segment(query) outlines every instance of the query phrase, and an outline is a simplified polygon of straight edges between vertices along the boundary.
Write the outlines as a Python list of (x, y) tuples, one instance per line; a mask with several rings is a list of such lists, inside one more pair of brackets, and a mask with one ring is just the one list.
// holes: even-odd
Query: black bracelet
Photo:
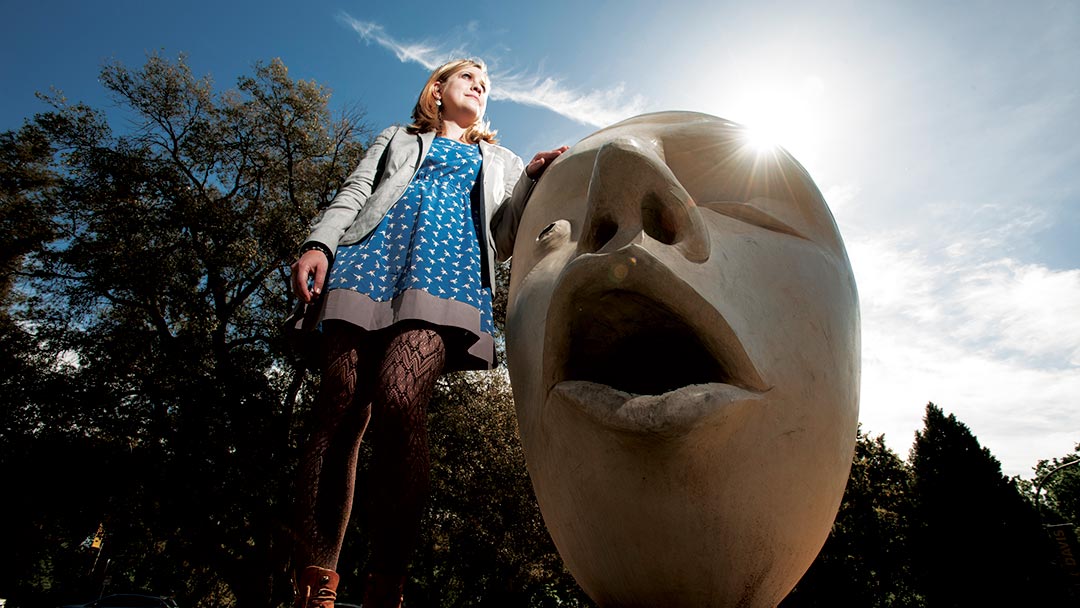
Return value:
[(323, 253), (327, 259), (328, 264), (332, 264), (334, 257), (329, 248), (323, 243), (315, 241), (308, 241), (301, 246), (300, 251), (301, 255), (306, 252), (312, 250), (317, 250)]

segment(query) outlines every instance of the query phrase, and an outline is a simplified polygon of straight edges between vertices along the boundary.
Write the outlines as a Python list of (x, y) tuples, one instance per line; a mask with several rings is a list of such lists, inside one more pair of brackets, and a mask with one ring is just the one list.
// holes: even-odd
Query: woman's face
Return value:
[(842, 241), (822, 196), (799, 164), (781, 151), (759, 155), (747, 146), (740, 126), (703, 114), (663, 113), (631, 119), (586, 138), (555, 161), (536, 186), (521, 221), (514, 251), (507, 323), (508, 360), (528, 468), (548, 528), (570, 571), (595, 600), (604, 605), (775, 605), (802, 575), (825, 540), (841, 498), (851, 462), (858, 413), (859, 315), (854, 280)]
[(489, 82), (487, 74), (477, 66), (467, 66), (448, 76), (445, 82), (436, 82), (434, 86), (435, 97), (442, 102), (442, 115), (444, 120), (454, 122), (465, 127), (475, 124), (484, 116), (488, 97)]

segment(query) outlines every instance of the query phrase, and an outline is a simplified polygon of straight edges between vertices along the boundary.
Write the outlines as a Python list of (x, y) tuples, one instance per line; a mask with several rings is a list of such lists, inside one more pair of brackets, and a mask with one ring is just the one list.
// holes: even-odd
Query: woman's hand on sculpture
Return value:
[(529, 178), (535, 180), (539, 179), (548, 166), (559, 156), (568, 149), (568, 146), (562, 146), (553, 150), (551, 150), (537, 153), (526, 167), (525, 171)]
[[(294, 293), (305, 303), (309, 303), (321, 293), (329, 265), (326, 255), (318, 249), (313, 249), (305, 252), (300, 257), (291, 267), (291, 275)], [(308, 281), (313, 276), (312, 289), (308, 288)]]

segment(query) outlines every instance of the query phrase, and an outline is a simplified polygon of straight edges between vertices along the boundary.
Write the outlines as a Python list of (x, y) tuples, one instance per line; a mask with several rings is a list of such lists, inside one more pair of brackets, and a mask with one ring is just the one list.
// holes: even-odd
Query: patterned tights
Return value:
[(351, 511), (360, 443), (371, 420), (373, 453), (372, 472), (373, 513), (371, 521), (373, 573), (403, 576), (417, 540), (422, 511), (429, 490), (430, 467), (426, 420), (426, 408), (435, 383), (446, 363), (446, 347), (436, 330), (408, 326), (382, 344), (361, 343), (361, 331), (345, 323), (335, 323), (327, 331), (327, 357), (314, 414), (314, 423), (302, 456), (297, 487), (300, 530), (298, 568), (315, 565), (335, 571)]

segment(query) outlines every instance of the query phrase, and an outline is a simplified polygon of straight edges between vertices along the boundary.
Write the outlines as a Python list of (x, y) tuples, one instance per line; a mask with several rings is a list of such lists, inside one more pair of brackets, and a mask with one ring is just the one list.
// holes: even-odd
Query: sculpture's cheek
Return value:
[[(730, 425), (709, 425), (676, 440), (663, 441), (635, 434), (613, 434), (557, 399), (547, 401), (540, 425), (525, 439), (536, 491), (551, 535), (578, 582), (602, 605), (709, 605), (715, 597), (737, 601), (747, 580), (758, 580), (761, 605), (777, 602), (787, 592), (786, 581), (797, 578), (820, 545), (820, 519), (832, 517), (827, 508), (807, 507), (808, 487), (821, 487), (817, 479), (802, 477), (803, 455), (791, 446), (794, 438), (761, 434), (775, 418), (775, 410), (748, 410)], [(666, 596), (673, 589), (680, 589), (678, 602)], [(787, 534), (788, 527), (799, 529), (798, 538)]]

